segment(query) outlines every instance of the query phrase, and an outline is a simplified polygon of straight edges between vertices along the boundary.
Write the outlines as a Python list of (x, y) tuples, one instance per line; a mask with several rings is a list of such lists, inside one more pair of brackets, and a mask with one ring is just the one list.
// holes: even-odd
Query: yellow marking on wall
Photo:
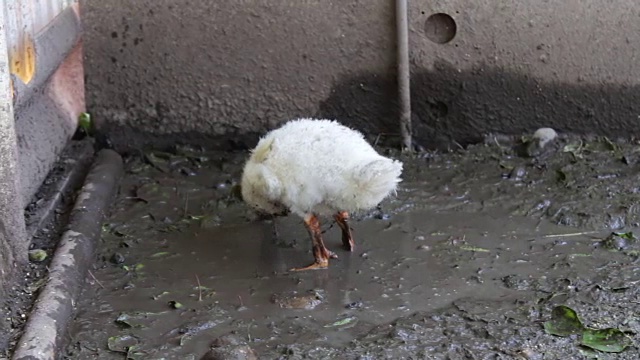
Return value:
[(22, 41), (18, 46), (11, 51), (9, 55), (10, 59), (10, 71), (23, 81), (26, 85), (31, 81), (35, 74), (36, 68), (36, 59), (33, 41), (30, 34), (24, 34)]

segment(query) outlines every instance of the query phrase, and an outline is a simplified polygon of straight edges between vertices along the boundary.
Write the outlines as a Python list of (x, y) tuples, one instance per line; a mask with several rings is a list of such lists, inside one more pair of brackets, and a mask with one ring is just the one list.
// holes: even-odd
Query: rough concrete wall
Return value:
[[(447, 140), (454, 139), (460, 142), (475, 141), (485, 132), (520, 133), (542, 126), (550, 126), (565, 132), (596, 133), (611, 136), (623, 136), (634, 133), (640, 114), (640, 63), (638, 59), (640, 52), (640, 2), (620, 1), (613, 7), (610, 2), (593, 0), (535, 1), (481, 1), (447, 0), (443, 1), (411, 1), (411, 42), (414, 71), (412, 83), (417, 130), (421, 134), (435, 133)], [(433, 33), (434, 27), (429, 28), (427, 19), (431, 14), (443, 12), (455, 18), (457, 30), (453, 41), (443, 44), (430, 41), (427, 33)]]
[[(260, 132), (294, 116), (311, 115), (335, 116), (369, 133), (396, 132), (396, 102), (394, 16), (393, 2), (379, 0), (342, 2), (259, 0), (206, 2), (145, 0), (121, 6), (119, 1), (107, 0), (86, 5), (86, 57), (88, 106), (119, 149), (131, 149), (162, 138), (160, 145), (176, 140), (197, 141), (210, 145), (242, 145), (253, 140), (237, 134)], [(572, 132), (596, 132), (611, 136), (626, 135), (634, 130), (640, 111), (640, 92), (636, 75), (640, 70), (636, 53), (640, 40), (640, 3), (629, 1), (611, 3), (594, 0), (536, 1), (516, 1), (410, 0), (410, 19), (413, 120), (418, 142), (427, 147), (447, 147), (454, 143), (476, 142), (487, 132), (520, 133), (545, 125)], [(449, 25), (445, 15), (429, 19), (431, 15), (443, 12), (455, 20), (455, 37), (446, 43)]]
[(84, 109), (84, 91), (82, 59), (82, 46), (80, 36), (80, 23), (77, 6), (70, 6), (59, 15), (33, 39), (37, 64), (35, 76), (28, 84), (24, 84), (17, 76), (13, 76), (15, 95), (15, 113), (20, 161), (21, 187), (21, 200), (24, 208), (30, 202), (76, 129), (78, 116)]
[[(394, 34), (393, 2), (387, 1), (285, 1), (273, 0), (219, 1), (153, 0), (129, 2), (124, 7), (120, 1), (89, 1), (84, 4), (85, 50), (85, 65), (87, 77), (87, 105), (97, 121), (114, 135), (111, 140), (124, 148), (154, 140), (141, 132), (153, 135), (173, 135), (166, 140), (180, 139), (224, 146), (245, 141), (246, 137), (220, 137), (220, 135), (261, 132), (291, 117), (313, 115), (323, 110), (322, 102), (331, 97), (333, 86), (363, 70), (386, 75), (394, 66)], [(385, 104), (368, 104), (383, 113), (388, 113)], [(383, 90), (383, 95), (394, 96), (394, 88)], [(374, 90), (357, 86), (357, 91), (366, 92)], [(354, 118), (358, 118), (358, 113), (349, 113)]]
[(13, 275), (14, 265), (26, 261), (27, 247), (25, 225), (20, 198), (18, 154), (14, 117), (9, 69), (9, 59), (7, 49), (4, 11), (0, 7), (0, 299), (4, 298), (5, 286), (9, 278)]
[[(78, 114), (84, 110), (84, 92), (81, 43), (79, 42), (80, 24), (77, 5), (68, 8), (60, 13), (50, 13), (39, 8), (35, 13), (51, 17), (37, 17), (41, 30), (34, 33), (35, 23), (23, 22), (35, 10), (32, 3), (21, 3), (5, 2), (0, 4), (0, 296), (13, 269), (26, 261), (30, 238), (26, 235), (24, 210), (57, 160), (76, 128)], [(17, 50), (16, 41), (29, 39), (26, 54)], [(61, 6), (70, 1), (61, 1), (55, 3)], [(45, 7), (55, 2), (40, 3)], [(31, 13), (23, 12), (28, 8)]]
[(78, 43), (47, 82), (39, 91), (31, 97), (30, 101), (16, 110), (16, 128), (18, 139), (22, 185), (20, 191), (22, 206), (26, 207), (31, 201), (75, 131), (79, 114), (84, 111), (84, 102), (82, 62), (82, 43)]

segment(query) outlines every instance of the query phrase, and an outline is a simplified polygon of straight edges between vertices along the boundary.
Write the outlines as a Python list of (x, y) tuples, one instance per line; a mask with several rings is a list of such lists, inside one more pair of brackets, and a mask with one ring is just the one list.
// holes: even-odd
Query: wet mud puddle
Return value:
[[(550, 335), (544, 328), (555, 307), (563, 304), (577, 311), (583, 323), (594, 328), (620, 328), (633, 342), (640, 327), (637, 283), (640, 279), (636, 254), (601, 245), (612, 229), (560, 226), (552, 216), (525, 216), (520, 209), (534, 207), (541, 199), (520, 194), (533, 191), (530, 186), (518, 186), (500, 175), (504, 170), (496, 160), (494, 168), (468, 166), (454, 155), (436, 160), (408, 159), (405, 180), (397, 197), (382, 204), (381, 208), (352, 220), (357, 249), (349, 254), (340, 248), (340, 229), (325, 219), (325, 243), (340, 256), (325, 270), (291, 273), (286, 270), (311, 262), (310, 242), (300, 219), (292, 216), (268, 221), (255, 219), (233, 195), (233, 180), (239, 178), (243, 156), (227, 158), (182, 151), (177, 154), (147, 155), (146, 161), (132, 158), (111, 218), (104, 226), (99, 257), (87, 280), (70, 333), (66, 359), (267, 359), (330, 358), (527, 359), (594, 358), (638, 358), (637, 349), (630, 345), (621, 353), (601, 352), (581, 345), (577, 338)], [(620, 236), (612, 240), (622, 250), (626, 237)], [(488, 203), (507, 196), (511, 198), (495, 204)], [(554, 194), (549, 188), (544, 197)]]

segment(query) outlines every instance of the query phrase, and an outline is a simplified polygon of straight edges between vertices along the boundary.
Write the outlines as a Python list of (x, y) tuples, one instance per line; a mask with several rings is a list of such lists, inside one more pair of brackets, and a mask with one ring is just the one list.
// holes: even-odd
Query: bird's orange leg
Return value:
[(348, 251), (353, 251), (355, 246), (353, 238), (351, 229), (348, 224), (349, 216), (348, 212), (343, 211), (334, 215), (334, 218), (342, 231), (342, 241), (344, 248)]
[(322, 269), (328, 268), (329, 258), (337, 258), (336, 254), (326, 249), (322, 239), (320, 224), (319, 220), (316, 215), (311, 214), (306, 216), (304, 219), (305, 225), (311, 238), (313, 246), (313, 252), (315, 260), (313, 264), (300, 268), (294, 268), (289, 271), (298, 271)]

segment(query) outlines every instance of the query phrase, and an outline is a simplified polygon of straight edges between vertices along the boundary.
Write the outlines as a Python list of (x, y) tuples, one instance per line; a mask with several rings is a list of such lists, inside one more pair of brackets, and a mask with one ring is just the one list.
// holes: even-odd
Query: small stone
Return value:
[(540, 360), (543, 358), (542, 355), (529, 348), (526, 348), (519, 351), (518, 354), (522, 357), (527, 360)]
[(188, 168), (182, 167), (180, 168), (180, 172), (182, 175), (189, 176), (196, 176), (197, 174), (196, 172)]
[(544, 148), (551, 143), (557, 138), (557, 134), (555, 130), (551, 128), (540, 128), (535, 131), (530, 140), (526, 145), (526, 155), (530, 157), (536, 157), (542, 154)]
[(216, 190), (223, 190), (227, 188), (230, 185), (225, 182), (222, 182), (215, 185)]
[(312, 310), (314, 309), (323, 302), (323, 298), (316, 293), (312, 294), (299, 295), (294, 292), (293, 293), (281, 294), (272, 294), (270, 301), (275, 304), (281, 308), (288, 309), (297, 309)]
[(247, 345), (240, 345), (238, 346), (228, 346), (216, 348), (212, 349), (203, 356), (200, 360), (257, 360), (258, 358), (256, 352), (252, 348)]
[(125, 262), (125, 256), (120, 253), (116, 252), (111, 256), (110, 261), (115, 264), (121, 264)]
[(171, 300), (173, 301), (169, 301), (169, 306), (174, 309), (180, 309), (184, 307), (180, 302), (175, 301)]
[(375, 216), (376, 219), (383, 220), (388, 220), (392, 217), (388, 214), (384, 213), (377, 213)]
[(539, 148), (543, 148), (549, 143), (557, 138), (557, 134), (555, 130), (551, 128), (540, 128), (534, 132), (533, 136), (533, 140), (537, 142), (539, 147)]
[(30, 261), (35, 262), (41, 262), (45, 260), (48, 256), (47, 252), (45, 250), (39, 249), (29, 250), (28, 254)]
[(228, 346), (236, 346), (241, 345), (241, 343), (240, 339), (236, 336), (232, 334), (225, 334), (213, 340), (211, 346), (215, 348), (223, 347)]
[(524, 167), (518, 166), (512, 169), (509, 175), (509, 178), (516, 180), (521, 180), (526, 174), (526, 170)]
[(345, 306), (348, 309), (359, 309), (363, 307), (363, 303), (359, 301), (354, 302), (350, 303)]

